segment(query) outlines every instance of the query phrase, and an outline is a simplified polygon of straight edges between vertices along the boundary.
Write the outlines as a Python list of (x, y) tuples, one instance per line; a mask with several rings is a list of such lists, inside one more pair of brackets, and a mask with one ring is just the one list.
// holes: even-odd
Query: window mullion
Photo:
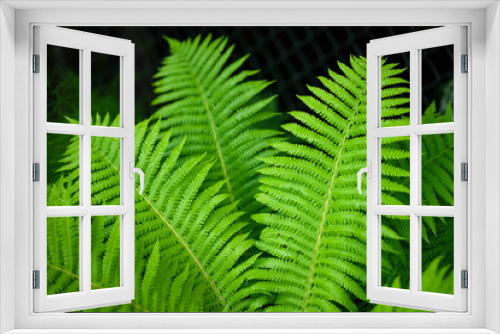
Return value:
[[(83, 278), (83, 291), (90, 294), (91, 288), (91, 217), (90, 213), (91, 201), (91, 134), (88, 130), (82, 137), (81, 157), (81, 177), (80, 188), (82, 199), (82, 203), (88, 210), (82, 220), (82, 233), (80, 236), (80, 250), (81, 258), (80, 273)], [(81, 71), (82, 71), (81, 80), (81, 88), (82, 106), (81, 113), (82, 125), (89, 129), (91, 124), (91, 52), (87, 47), (83, 52)]]
[(420, 135), (429, 135), (438, 134), (455, 133), (455, 126), (453, 122), (449, 123), (440, 123), (420, 125), (410, 126), (403, 126), (393, 127), (377, 128), (373, 130), (373, 135), (379, 138), (390, 137), (409, 136), (411, 132)]
[(427, 216), (434, 217), (455, 217), (455, 211), (453, 207), (447, 206), (419, 206), (412, 208), (408, 205), (374, 205), (373, 208), (373, 213), (379, 215), (395, 215), (408, 216), (411, 214), (415, 214), (418, 216), (423, 217)]
[[(424, 108), (422, 104), (423, 79), (422, 76), (422, 49), (416, 49), (414, 54), (417, 58), (416, 63), (417, 63), (416, 70), (418, 87), (417, 91), (415, 104), (417, 107), (416, 114), (413, 119), (415, 123), (413, 127), (417, 145), (414, 159), (416, 160), (416, 170), (417, 188), (413, 190), (416, 194), (416, 200), (417, 206), (411, 209), (421, 208), (423, 204), (422, 201), (422, 136), (427, 128), (433, 128), (429, 127), (425, 128), (422, 124), (422, 116)], [(422, 249), (422, 225), (423, 223), (422, 214), (416, 216), (417, 212), (412, 211), (416, 218), (416, 230), (414, 234), (415, 236), (412, 241), (416, 246), (416, 263), (415, 267), (417, 282), (416, 281), (418, 291), (422, 291), (422, 258), (423, 254)], [(442, 128), (447, 126), (442, 124), (440, 127), (434, 129), (443, 133), (450, 130)], [(451, 131), (453, 131), (453, 126), (451, 126)]]
[(419, 140), (419, 136), (414, 132), (414, 128), (418, 125), (420, 86), (420, 69), (419, 51), (413, 48), (410, 52), (410, 126), (411, 130), (410, 137), (410, 206), (411, 210), (410, 219), (410, 290), (412, 294), (420, 291), (420, 271), (419, 273), (421, 253), (419, 254), (420, 247), (419, 232), (419, 223), (420, 219), (414, 211), (419, 204), (418, 191), (420, 187), (419, 176), (420, 175), (419, 156), (420, 147)]
[[(82, 167), (84, 164), (84, 158), (82, 152), (84, 152), (84, 145), (83, 136), (80, 136), (79, 141), (79, 167), (79, 184), (80, 188), (79, 195), (79, 200), (80, 206), (84, 206), (84, 201), (85, 195), (83, 189), (85, 188), (84, 177), (84, 170)], [(79, 116), (80, 124), (76, 126), (80, 127), (83, 121), (84, 100), (83, 97), (83, 79), (84, 71), (83, 67), (84, 61), (83, 50), (79, 49)], [(84, 268), (82, 264), (84, 263), (84, 245), (82, 242), (82, 238), (85, 234), (84, 224), (84, 220), (83, 216), (79, 216), (79, 270), (79, 277), (83, 278)], [(84, 291), (85, 287), (84, 283), (84, 279), (79, 279), (79, 291)], [(51, 127), (51, 124), (47, 122), (47, 127)]]

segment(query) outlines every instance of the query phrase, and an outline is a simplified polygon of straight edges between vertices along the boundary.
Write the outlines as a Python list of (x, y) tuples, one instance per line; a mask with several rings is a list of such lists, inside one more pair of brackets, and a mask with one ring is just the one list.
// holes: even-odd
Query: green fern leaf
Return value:
[[(190, 158), (179, 164), (178, 160), (183, 148), (184, 140), (175, 146), (168, 157), (162, 157), (170, 141), (170, 131), (160, 139), (160, 120), (148, 130), (148, 121), (137, 125), (136, 151), (140, 152), (137, 158), (136, 166), (144, 170), (147, 181), (143, 195), (136, 193), (136, 264), (136, 298), (131, 305), (106, 308), (97, 310), (130, 312), (230, 311), (234, 309), (245, 309), (247, 295), (238, 292), (249, 285), (248, 271), (259, 257), (248, 254), (254, 243), (243, 230), (248, 223), (241, 220), (243, 213), (235, 210), (237, 203), (230, 203), (228, 194), (220, 193), (225, 181), (207, 184), (210, 171), (214, 167), (215, 161), (205, 161), (203, 156)], [(93, 217), (92, 260), (98, 264), (93, 264), (93, 288), (103, 288), (119, 285), (119, 220), (114, 217)], [(92, 197), (97, 205), (118, 203), (120, 194), (119, 173), (119, 143), (110, 138), (96, 138), (92, 143)], [(61, 247), (57, 242), (51, 242), (50, 250), (61, 263), (60, 251)], [(49, 192), (49, 198), (56, 198), (61, 185), (54, 185)], [(77, 152), (72, 145), (79, 145), (76, 141), (71, 143), (68, 152)], [(67, 268), (72, 277), (78, 277), (78, 272)], [(66, 168), (67, 175), (77, 175), (70, 168)], [(71, 247), (72, 254), (78, 255), (78, 247)], [(107, 118), (97, 121), (110, 123)], [(111, 124), (117, 123), (116, 118)]]
[(174, 148), (180, 141), (185, 141), (180, 162), (195, 156), (206, 155), (206, 159), (215, 161), (207, 177), (212, 182), (224, 181), (224, 191), (230, 195), (230, 201), (237, 204), (237, 209), (250, 213), (256, 213), (262, 209), (262, 205), (254, 199), (258, 185), (258, 171), (264, 164), (256, 158), (270, 156), (276, 152), (268, 145), (278, 141), (279, 131), (266, 129), (261, 126), (277, 114), (267, 110), (276, 96), (265, 98), (260, 97), (272, 82), (249, 80), (257, 71), (240, 70), (247, 57), (239, 59), (232, 63), (228, 62), (233, 50), (234, 46), (227, 47), (227, 38), (212, 39), (210, 35), (204, 38), (198, 37), (181, 42), (166, 37), (170, 47), (170, 55), (165, 58), (155, 77), (155, 91), (158, 95), (152, 104), (161, 106), (153, 117), (161, 118), (162, 130), (171, 129), (172, 142), (169, 147)]
[[(364, 196), (359, 196), (356, 190), (356, 173), (366, 162), (366, 62), (364, 58), (351, 57), (350, 66), (339, 64), (342, 75), (329, 70), (329, 77), (319, 77), (323, 87), (307, 87), (312, 95), (299, 97), (309, 110), (289, 112), (295, 121), (282, 127), (294, 137), (293, 141), (271, 144), (281, 154), (261, 159), (269, 166), (260, 170), (262, 174), (260, 192), (255, 198), (271, 209), (272, 213), (254, 214), (253, 219), (266, 226), (256, 247), (270, 255), (257, 262), (255, 278), (261, 277), (254, 290), (276, 295), (275, 299), (268, 300), (269, 304), (258, 306), (267, 311), (358, 311), (356, 300), (365, 299), (366, 229), (366, 205)], [(382, 197), (384, 204), (402, 204), (409, 191), (408, 141), (399, 137), (386, 139), (383, 145)], [(384, 63), (382, 69), (382, 126), (408, 125), (409, 83), (397, 76), (405, 70), (394, 64)], [(409, 229), (405, 227), (404, 217), (388, 217), (382, 231), (382, 247), (385, 252), (390, 252), (396, 260), (384, 264), (383, 273), (393, 270), (386, 280), (393, 281), (394, 275), (407, 265), (403, 260), (409, 258), (405, 251), (408, 241)], [(424, 153), (432, 160), (437, 156), (450, 157), (444, 153), (453, 141), (443, 135), (443, 144), (432, 145), (424, 139)], [(428, 191), (439, 201), (450, 202), (451, 188), (430, 183)], [(442, 160), (439, 177), (447, 181), (452, 167)], [(424, 218), (424, 225), (443, 237), (447, 233), (441, 233), (445, 224), (440, 224), (440, 231), (436, 230), (437, 223), (429, 222)], [(431, 106), (425, 117), (440, 121), (440, 116), (435, 114)]]
[(274, 305), (266, 307), (265, 311), (356, 311), (355, 298), (364, 299), (365, 266), (365, 199), (354, 192), (356, 185), (353, 175), (365, 164), (366, 150), (365, 142), (366, 84), (366, 64), (364, 59), (351, 57), (351, 67), (339, 63), (343, 76), (330, 70), (330, 78), (322, 77), (323, 88), (308, 87), (312, 95), (299, 97), (310, 110), (306, 112), (298, 111), (289, 113), (296, 121), (282, 127), (298, 139), (298, 144), (286, 143), (272, 144), (282, 155), (261, 159), (269, 165), (260, 171), (265, 176), (261, 178), (261, 188), (256, 198), (275, 212), (267, 214), (256, 214), (251, 216), (258, 222), (267, 226), (263, 231), (257, 247), (273, 256), (259, 260), (257, 272), (266, 279), (258, 284), (263, 291), (277, 294)]

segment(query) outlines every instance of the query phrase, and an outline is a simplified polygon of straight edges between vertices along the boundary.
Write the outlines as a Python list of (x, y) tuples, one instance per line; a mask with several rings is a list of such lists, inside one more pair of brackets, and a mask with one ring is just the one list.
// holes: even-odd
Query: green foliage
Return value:
[(356, 188), (356, 172), (366, 164), (366, 64), (363, 58), (351, 57), (352, 69), (342, 63), (338, 64), (344, 75), (329, 71), (329, 78), (319, 77), (325, 88), (308, 87), (312, 95), (299, 97), (309, 109), (308, 113), (298, 110), (290, 113), (297, 120), (282, 127), (299, 139), (299, 144), (284, 142), (272, 145), (283, 154), (263, 159), (269, 166), (259, 171), (264, 175), (257, 199), (271, 208), (274, 212), (253, 215), (256, 221), (267, 226), (262, 232), (261, 240), (257, 242), (258, 248), (272, 255), (259, 261), (258, 265), (265, 280), (261, 285), (263, 290), (278, 294), (274, 303), (266, 307), (265, 311), (357, 311), (354, 298), (365, 299), (364, 285), (366, 278), (364, 267), (366, 260), (366, 234), (365, 221), (366, 199), (358, 194)]
[[(215, 163), (203, 161), (203, 156), (195, 157), (177, 165), (184, 142), (180, 142), (167, 158), (162, 158), (170, 139), (170, 132), (159, 140), (160, 121), (148, 131), (148, 121), (137, 125), (136, 134), (137, 166), (144, 170), (147, 181), (143, 195), (136, 193), (136, 297), (132, 304), (104, 309), (98, 311), (150, 311), (154, 312), (183, 311), (217, 311), (244, 310), (247, 306), (245, 290), (248, 284), (248, 270), (260, 255), (247, 253), (255, 242), (242, 232), (247, 223), (240, 219), (243, 213), (235, 210), (235, 204), (228, 201), (229, 195), (222, 193), (223, 180), (204, 188), (208, 173)], [(116, 227), (116, 217), (94, 217), (92, 223), (92, 283), (94, 288), (116, 286), (119, 281), (119, 231)], [(103, 137), (92, 141), (92, 192), (93, 204), (117, 204), (119, 193), (119, 141)], [(49, 254), (64, 249), (78, 259), (78, 247), (65, 241), (75, 239), (65, 238), (61, 243), (49, 242)], [(73, 189), (67, 185), (74, 181), (78, 173), (68, 167), (65, 171), (69, 174), (66, 189)], [(55, 197), (61, 192), (57, 184), (49, 188), (49, 198)], [(65, 266), (71, 277), (78, 278), (77, 266)], [(68, 203), (77, 198), (67, 191)], [(107, 126), (109, 122), (105, 120), (96, 120), (99, 125)], [(69, 152), (76, 152), (71, 148), (78, 143), (74, 141), (70, 146)], [(72, 161), (69, 154), (66, 161)]]
[(79, 290), (79, 260), (78, 256), (79, 242), (79, 219), (74, 217), (48, 218), (47, 223), (47, 294), (49, 295), (61, 293), (74, 292)]
[[(454, 134), (422, 135), (422, 205), (428, 205), (453, 206), (454, 148)], [(396, 137), (382, 142), (382, 190), (382, 203), (389, 205), (409, 205), (409, 143), (406, 137)], [(384, 261), (382, 270), (383, 284), (390, 284), (399, 276), (401, 284), (405, 287), (409, 281), (409, 217), (399, 216), (401, 217), (391, 216), (386, 219), (387, 227), (396, 232), (397, 238), (391, 237), (384, 238), (383, 242), (385, 246), (383, 252), (383, 258), (391, 258), (391, 261)], [(437, 256), (444, 256), (439, 265), (450, 267), (453, 263), (453, 235), (454, 231), (453, 218), (437, 217), (422, 217), (422, 255), (423, 271)], [(438, 113), (434, 101), (425, 110), (422, 116), (422, 124), (428, 124), (448, 122), (452, 119), (452, 109), (449, 103), (444, 113)]]
[(120, 286), (120, 216), (97, 216), (91, 218), (91, 271), (92, 289), (100, 289)]
[[(361, 57), (351, 57), (350, 66), (338, 63), (342, 73), (329, 71), (329, 77), (318, 77), (324, 87), (308, 87), (312, 95), (299, 97), (308, 109), (288, 113), (293, 121), (282, 126), (289, 139), (284, 142), (272, 126), (276, 113), (269, 110), (275, 97), (261, 98), (271, 82), (247, 80), (257, 71), (239, 70), (247, 57), (228, 63), (233, 47), (226, 47), (227, 39), (208, 37), (183, 42), (167, 39), (171, 52), (156, 75), (155, 92), (159, 95), (152, 104), (161, 106), (152, 118), (158, 120), (151, 125), (146, 121), (136, 125), (136, 166), (144, 170), (146, 183), (143, 195), (135, 193), (136, 227), (136, 299), (130, 304), (89, 311), (152, 312), (272, 311), (278, 312), (317, 311), (404, 311), (367, 304), (365, 293), (366, 273), (366, 198), (357, 193), (356, 172), (366, 164), (366, 60)], [(78, 291), (78, 219), (53, 217), (48, 224), (48, 275), (49, 293)], [(422, 137), (422, 190), (425, 205), (453, 205), (453, 134)], [(120, 185), (120, 139), (95, 136), (91, 141), (92, 205), (119, 205)], [(117, 217), (92, 217), (92, 289), (99, 289), (119, 285), (119, 234)], [(453, 222), (452, 218), (424, 217), (422, 229), (424, 277), (449, 283), (453, 259)], [(409, 142), (406, 137), (386, 138), (382, 143), (382, 204), (409, 204)], [(409, 226), (407, 217), (385, 216), (382, 232), (383, 265), (383, 285), (404, 288), (408, 278)], [(399, 76), (405, 70), (397, 65), (384, 63), (382, 69), (382, 126), (408, 125), (409, 84)], [(59, 180), (48, 187), (48, 205), (78, 205), (79, 175), (78, 163), (79, 141), (73, 139), (60, 160), (64, 164), (57, 172)], [(441, 115), (432, 103), (421, 118), (427, 123), (443, 122), (452, 119), (451, 106)], [(97, 115), (94, 123), (104, 126), (118, 126), (119, 120)]]
[[(450, 134), (430, 135), (422, 135), (422, 197), (423, 205), (435, 205), (454, 206), (453, 192), (454, 182), (453, 183), (454, 171), (454, 136), (451, 132)], [(426, 124), (439, 123), (444, 122), (452, 117), (452, 110), (449, 103), (445, 113), (437, 116), (435, 103), (432, 103), (426, 110), (422, 118), (422, 122)]]
[(161, 106), (152, 118), (161, 118), (162, 130), (172, 129), (172, 146), (184, 140), (185, 142), (181, 160), (205, 154), (207, 160), (213, 159), (215, 163), (208, 176), (209, 180), (215, 182), (224, 181), (224, 191), (230, 195), (230, 200), (237, 205), (238, 209), (251, 214), (260, 211), (263, 206), (254, 199), (258, 186), (258, 175), (255, 171), (263, 167), (263, 163), (256, 158), (270, 156), (276, 152), (268, 145), (277, 141), (279, 132), (262, 126), (273, 120), (278, 113), (269, 110), (269, 106), (277, 96), (261, 97), (271, 82), (248, 79), (259, 71), (240, 70), (248, 56), (229, 63), (234, 46), (227, 47), (227, 38), (212, 39), (210, 35), (203, 39), (199, 36), (183, 42), (167, 38), (171, 54), (165, 58), (155, 77), (155, 91), (158, 95), (152, 104)]
[[(308, 87), (312, 95), (299, 97), (310, 110), (290, 112), (295, 122), (284, 125), (284, 129), (296, 138), (293, 142), (281, 142), (271, 145), (282, 153), (278, 156), (262, 158), (269, 166), (259, 171), (264, 175), (257, 199), (274, 211), (253, 215), (254, 220), (266, 226), (256, 246), (271, 255), (256, 262), (264, 282), (257, 283), (260, 289), (276, 296), (274, 302), (264, 307), (264, 311), (358, 311), (356, 300), (365, 299), (366, 261), (366, 199), (356, 192), (356, 173), (366, 162), (366, 63), (363, 58), (351, 57), (349, 67), (340, 63), (341, 75), (330, 70), (329, 78), (319, 77), (323, 87)], [(384, 204), (401, 204), (403, 198), (408, 192), (409, 165), (400, 161), (409, 159), (408, 142), (404, 138), (398, 137), (382, 143), (384, 155), (382, 182)], [(408, 83), (397, 76), (405, 69), (397, 68), (397, 64), (382, 64), (382, 125), (389, 126), (405, 124), (408, 111), (409, 93)], [(404, 224), (404, 217), (386, 217), (387, 225), (382, 229), (383, 251), (392, 253), (391, 261), (383, 268), (385, 278), (392, 282), (408, 264), (409, 224)], [(443, 146), (431, 152), (424, 146), (424, 153), (434, 157), (448, 148)], [(434, 244), (430, 240), (431, 246), (436, 253), (450, 246), (445, 243)], [(438, 118), (431, 107), (425, 114)]]

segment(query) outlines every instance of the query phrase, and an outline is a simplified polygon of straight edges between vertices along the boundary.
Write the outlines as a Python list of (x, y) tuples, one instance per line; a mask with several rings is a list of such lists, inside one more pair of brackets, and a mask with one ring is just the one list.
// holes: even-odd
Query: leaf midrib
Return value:
[[(210, 276), (194, 253), (187, 244), (179, 233), (175, 229), (159, 211), (153, 204), (151, 201), (146, 198), (144, 194), (140, 194), (135, 187), (136, 193), (143, 198), (144, 202), (145, 201), (172, 232), (183, 246), (196, 264), (203, 275), (213, 289), (215, 294), (221, 302), (222, 306), (226, 307), (227, 303), (223, 297), (221, 293)], [(102, 158), (109, 163), (110, 166), (119, 172), (119, 170), (103, 153), (96, 145), (93, 145), (95, 149), (99, 152)]]
[(143, 200), (147, 202), (153, 210), (160, 218), (165, 224), (169, 228), (179, 241), (184, 247), (198, 267), (202, 274), (212, 287), (216, 295), (219, 299), (224, 308), (227, 304), (219, 290), (210, 276), (194, 253), (187, 244), (182, 237), (153, 204), (152, 202), (148, 200), (145, 196), (141, 194), (135, 189), (137, 194), (143, 198)]
[(235, 201), (233, 189), (229, 177), (228, 172), (219, 141), (217, 134), (216, 127), (212, 116), (210, 104), (206, 93), (198, 77), (195, 72), (193, 67), (190, 61), (181, 53), (180, 55), (184, 61), (187, 66), (189, 67), (190, 73), (196, 82), (196, 87), (200, 93), (203, 99), (205, 111), (206, 111), (217, 152), (228, 191), (230, 196), (231, 202)]
[[(422, 166), (421, 170), (423, 170), (426, 166), (435, 161), (440, 157), (450, 150), (452, 150), (454, 149), (454, 145), (447, 148), (437, 155), (427, 161), (426, 163), (422, 164)], [(407, 178), (402, 184), (402, 185), (406, 185), (410, 182), (409, 178)], [(394, 191), (390, 193), (389, 192), (388, 196), (394, 195), (396, 191)]]
[(311, 287), (315, 271), (316, 264), (324, 226), (328, 210), (330, 199), (331, 199), (336, 177), (338, 173), (338, 169), (349, 131), (353, 121), (354, 117), (357, 113), (361, 102), (361, 97), (366, 93), (363, 93), (358, 100), (353, 113), (349, 119), (349, 123), (344, 135), (341, 147), (338, 152), (337, 158), (330, 182), (320, 224), (318, 235), (314, 250), (312, 262), (310, 268), (310, 273), (309, 273), (306, 291), (304, 296), (303, 307), (302, 306), (303, 312), (306, 312), (308, 301), (311, 291)]

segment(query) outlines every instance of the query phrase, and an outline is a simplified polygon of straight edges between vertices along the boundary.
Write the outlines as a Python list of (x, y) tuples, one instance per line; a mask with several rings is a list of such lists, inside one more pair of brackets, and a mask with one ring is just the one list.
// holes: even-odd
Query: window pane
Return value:
[(454, 206), (454, 134), (436, 134), (434, 135), (423, 135), (421, 140), (422, 144), (422, 205), (437, 206)]
[(93, 290), (120, 286), (120, 216), (96, 216), (91, 218), (91, 277)]
[[(381, 85), (382, 89), (381, 102), (381, 127), (403, 126), (410, 125), (410, 98), (409, 79), (410, 53), (406, 52), (382, 57), (381, 64)], [(393, 96), (398, 95), (398, 97)]]
[(385, 287), (390, 287), (404, 289), (410, 289), (410, 220), (409, 216), (381, 216), (381, 232), (382, 238), (381, 242), (382, 250), (381, 264), (382, 270), (381, 285)]
[(422, 89), (422, 117), (421, 124), (425, 124), (449, 122), (453, 122), (453, 107), (454, 85), (454, 48), (452, 44), (447, 46), (443, 46), (421, 50), (422, 68), (421, 67)]
[(91, 177), (92, 182), (91, 189), (92, 192), (91, 205), (120, 205), (120, 152), (121, 142), (120, 138), (104, 137), (92, 137), (91, 142), (92, 176)]
[(79, 193), (80, 137), (75, 135), (47, 134), (47, 206), (74, 206), (80, 204)]
[(120, 108), (120, 57), (101, 53), (91, 52), (91, 109), (92, 125), (96, 125), (118, 127), (120, 126), (119, 120)]
[(400, 137), (391, 137), (381, 138), (381, 204), (386, 205), (410, 205), (410, 199), (410, 136), (402, 136)]
[(50, 45), (47, 45), (47, 121), (61, 123), (79, 123), (80, 94), (79, 76), (80, 66), (80, 50)]
[(421, 291), (449, 294), (454, 294), (454, 289), (453, 273), (454, 267), (454, 219), (451, 217), (422, 217), (422, 284)]
[(49, 295), (66, 293), (79, 291), (79, 257), (80, 253), (79, 244), (79, 217), (59, 217), (55, 218), (47, 218), (47, 294)]

